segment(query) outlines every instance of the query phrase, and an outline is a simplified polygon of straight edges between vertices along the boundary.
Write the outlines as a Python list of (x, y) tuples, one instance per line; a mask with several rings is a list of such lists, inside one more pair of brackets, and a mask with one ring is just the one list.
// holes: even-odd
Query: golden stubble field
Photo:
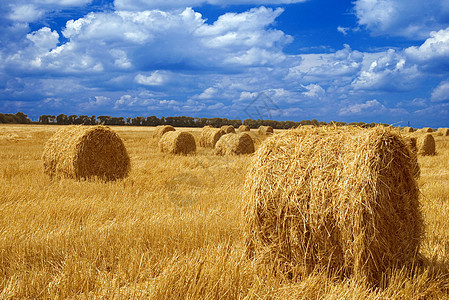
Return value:
[[(37, 298), (66, 299), (137, 299), (141, 298), (164, 299), (234, 299), (238, 298), (255, 299), (433, 299), (449, 298), (449, 137), (435, 136), (438, 155), (419, 158), (421, 202), (426, 224), (426, 231), (421, 250), (424, 260), (421, 264), (391, 271), (386, 277), (384, 287), (369, 287), (349, 279), (342, 280), (317, 273), (289, 278), (275, 274), (245, 258), (242, 221), (243, 187), (251, 156), (217, 157), (210, 150), (199, 147), (196, 156), (174, 156), (159, 153), (156, 140), (152, 139), (153, 127), (113, 127), (125, 143), (131, 159), (132, 170), (128, 178), (116, 182), (88, 181), (77, 181), (70, 179), (50, 180), (43, 172), (41, 157), (45, 141), (57, 130), (59, 126), (19, 125), (0, 125), (0, 299)], [(198, 138), (200, 129), (179, 129), (190, 131)], [(258, 137), (256, 148), (263, 139)]]

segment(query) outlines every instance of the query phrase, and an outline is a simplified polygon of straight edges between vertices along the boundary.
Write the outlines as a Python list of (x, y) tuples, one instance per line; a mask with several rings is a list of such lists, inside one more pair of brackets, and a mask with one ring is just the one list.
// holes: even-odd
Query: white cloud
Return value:
[(436, 102), (440, 102), (449, 101), (449, 80), (448, 80), (441, 82), (432, 92), (431, 97), (431, 101)]
[(56, 47), (59, 41), (59, 35), (56, 31), (52, 31), (49, 27), (44, 27), (26, 36), (28, 40), (32, 41), (37, 48), (40, 49), (48, 51)]
[(213, 87), (209, 87), (200, 94), (197, 98), (200, 99), (210, 99), (216, 96), (217, 94), (217, 89)]
[(368, 115), (373, 115), (383, 113), (387, 111), (387, 108), (377, 100), (375, 98), (374, 100), (370, 100), (365, 102), (366, 103), (354, 104), (350, 105), (346, 107), (340, 109), (339, 114), (341, 116), (358, 116), (367, 114)]
[(200, 6), (204, 4), (218, 5), (222, 6), (237, 5), (268, 5), (287, 4), (298, 3), (308, 1), (306, 0), (227, 0), (229, 1), (221, 0), (175, 0), (114, 0), (114, 5), (117, 10), (127, 10), (136, 11), (156, 9), (170, 9), (190, 7)]
[(422, 68), (427, 69), (431, 69), (434, 71), (439, 71), (446, 72), (449, 68), (449, 27), (439, 31), (434, 31), (430, 33), (430, 36), (420, 47), (414, 46), (405, 49), (405, 53), (409, 59), (419, 64)]
[(449, 24), (449, 6), (446, 0), (429, 0), (425, 1), (419, 0), (411, 0), (407, 1), (399, 0), (358, 0), (354, 2), (354, 9), (360, 25), (364, 26), (374, 34), (377, 35), (404, 36), (412, 39), (419, 39), (424, 38), (432, 31), (447, 27)]
[(154, 86), (159, 86), (165, 84), (166, 84), (169, 79), (169, 75), (167, 72), (163, 72), (158, 70), (153, 72), (152, 72), (150, 76), (146, 76), (141, 74), (136, 75), (135, 80), (138, 83), (143, 85)]
[(353, 89), (370, 90), (379, 90), (397, 92), (410, 90), (416, 87), (417, 81), (420, 75), (415, 65), (407, 65), (406, 60), (402, 53), (397, 53), (394, 49), (389, 49), (386, 53), (372, 62), (367, 70), (362, 70), (359, 76), (353, 80), (352, 85)]

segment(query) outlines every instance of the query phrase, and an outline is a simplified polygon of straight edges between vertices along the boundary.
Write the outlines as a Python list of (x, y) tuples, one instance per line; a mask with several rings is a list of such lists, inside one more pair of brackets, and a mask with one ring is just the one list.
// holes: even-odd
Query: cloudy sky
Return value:
[(376, 122), (417, 126), (449, 126), (449, 2), (445, 0), (229, 0), (1, 0), (0, 5), (0, 112), (6, 113), (24, 112), (34, 119), (43, 114), (74, 114), (124, 116), (164, 116), (223, 117), (236, 119), (257, 118), (300, 121), (304, 119)]

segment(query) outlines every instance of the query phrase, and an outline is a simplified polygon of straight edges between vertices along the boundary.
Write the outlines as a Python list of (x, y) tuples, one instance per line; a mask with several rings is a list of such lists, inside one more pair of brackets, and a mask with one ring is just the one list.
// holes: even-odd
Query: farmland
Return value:
[[(420, 188), (420, 198), (426, 226), (421, 252), (423, 259), (419, 264), (389, 271), (382, 286), (373, 288), (350, 279), (333, 278), (316, 272), (291, 278), (276, 274), (244, 257), (244, 250), (242, 209), (244, 204), (243, 187), (251, 156), (216, 156), (211, 149), (199, 147), (196, 155), (178, 156), (159, 153), (156, 139), (151, 138), (155, 127), (113, 127), (125, 144), (131, 159), (132, 171), (126, 179), (110, 182), (95, 180), (51, 179), (43, 173), (41, 157), (45, 143), (59, 127), (38, 125), (1, 125), (0, 131), (0, 279), (2, 299), (33, 298), (127, 298), (193, 299), (240, 298), (256, 299), (263, 298), (345, 299), (349, 298), (384, 299), (408, 299), (449, 298), (449, 183), (449, 137), (435, 136), (437, 156), (419, 156), (421, 175), (418, 181)], [(190, 131), (198, 140), (200, 129), (181, 128), (176, 130)], [(256, 150), (264, 137), (256, 136)]]

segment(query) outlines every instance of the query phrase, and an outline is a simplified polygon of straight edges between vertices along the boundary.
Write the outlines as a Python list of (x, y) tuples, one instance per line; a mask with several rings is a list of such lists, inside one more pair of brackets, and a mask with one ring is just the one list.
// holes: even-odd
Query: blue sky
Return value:
[(359, 121), (434, 127), (449, 126), (449, 2), (444, 0), (356, 0), (352, 1), (318, 0), (193, 0), (3, 0), (0, 4), (0, 111), (4, 113), (24, 112), (34, 119), (43, 114), (60, 114), (128, 116), (164, 116), (221, 117), (240, 119), (260, 117), (281, 120)]

